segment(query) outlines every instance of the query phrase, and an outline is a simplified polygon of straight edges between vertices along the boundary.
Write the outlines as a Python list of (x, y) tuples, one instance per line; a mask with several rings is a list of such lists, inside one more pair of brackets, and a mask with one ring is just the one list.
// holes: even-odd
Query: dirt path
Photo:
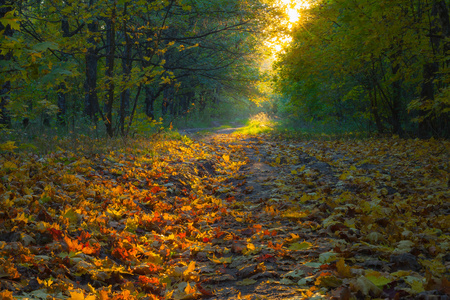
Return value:
[(230, 134), (235, 132), (245, 126), (239, 126), (237, 127), (217, 129), (215, 128), (217, 127), (201, 128), (193, 128), (181, 129), (177, 131), (182, 135), (198, 135), (202, 133), (203, 132), (211, 132), (214, 134)]
[[(413, 194), (412, 188), (392, 181), (396, 171), (392, 169), (399, 161), (394, 157), (368, 157), (362, 153), (350, 153), (336, 141), (336, 145), (317, 142), (277, 142), (259, 137), (248, 137), (218, 132), (202, 138), (204, 142), (229, 151), (230, 161), (246, 161), (238, 173), (226, 180), (225, 191), (220, 195), (227, 203), (227, 215), (216, 225), (217, 233), (211, 244), (220, 249), (217, 260), (212, 262), (205, 252), (198, 252), (195, 257), (202, 271), (201, 278), (215, 294), (210, 299), (325, 299), (386, 298), (403, 297), (412, 299), (434, 295), (445, 297), (444, 287), (448, 281), (436, 279), (425, 279), (424, 268), (419, 259), (419, 250), (413, 251), (413, 238), (402, 237), (390, 238), (398, 233), (385, 230), (393, 219), (392, 206), (401, 193)], [(448, 213), (449, 207), (448, 202), (437, 201), (438, 205)], [(443, 261), (443, 268), (450, 266), (448, 254)], [(406, 228), (394, 228), (400, 233), (410, 230)], [(414, 289), (414, 281), (421, 282), (422, 286)], [(443, 200), (447, 195), (444, 184), (444, 194), (440, 194)], [(430, 291), (425, 291), (424, 284), (429, 284)], [(382, 199), (387, 203), (379, 204)]]
[[(205, 276), (214, 291), (214, 299), (239, 299), (247, 297), (251, 299), (300, 299), (307, 290), (307, 283), (311, 282), (322, 264), (317, 261), (320, 254), (332, 250), (333, 246), (316, 232), (317, 223), (309, 221), (301, 222), (308, 214), (307, 205), (297, 206), (298, 199), (291, 199), (290, 192), (300, 190), (300, 186), (294, 187), (284, 180), (284, 176), (290, 176), (292, 171), (306, 165), (330, 182), (336, 181), (330, 165), (319, 161), (308, 154), (299, 152), (298, 158), (293, 162), (288, 163), (287, 157), (277, 158), (279, 144), (269, 142), (257, 137), (247, 138), (238, 138), (228, 135), (235, 130), (231, 129), (227, 131), (219, 131), (202, 139), (208, 143), (212, 143), (219, 147), (229, 147), (231, 159), (247, 161), (234, 179), (229, 181), (230, 192), (223, 196), (228, 203), (229, 214), (217, 226), (222, 232), (213, 243), (226, 250), (223, 261), (230, 262), (223, 265), (218, 274)], [(297, 284), (301, 279), (304, 289)], [(301, 145), (290, 145), (297, 149)], [(204, 253), (199, 253), (201, 258)]]
[(221, 132), (194, 134), (181, 138), (139, 139), (123, 148), (119, 147), (106, 151), (85, 152), (59, 151), (40, 157), (26, 153), (0, 155), (0, 299), (172, 299), (177, 300), (204, 299), (447, 299), (450, 295), (450, 188), (449, 141), (406, 140), (395, 138), (377, 138), (362, 140), (309, 141), (277, 138), (269, 135), (246, 136), (227, 128)]

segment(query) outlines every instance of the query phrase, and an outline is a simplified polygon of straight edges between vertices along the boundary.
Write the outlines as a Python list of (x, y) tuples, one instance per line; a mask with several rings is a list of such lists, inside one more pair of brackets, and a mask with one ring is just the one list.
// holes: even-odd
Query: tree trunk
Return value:
[[(401, 124), (402, 101), (401, 96), (402, 88), (402, 84), (400, 79), (396, 79), (392, 84), (392, 88), (393, 92), (392, 91), (391, 112), (391, 123), (393, 127), (393, 133), (400, 135), (404, 132), (403, 131)], [(400, 71), (400, 65), (395, 65), (394, 61), (392, 68), (393, 77)]]
[(106, 78), (107, 82), (106, 86), (107, 92), (108, 90), (107, 97), (105, 103), (105, 113), (106, 117), (104, 121), (105, 122), (106, 130), (109, 136), (113, 137), (114, 135), (112, 115), (112, 111), (114, 100), (114, 91), (115, 87), (114, 82), (114, 64), (115, 60), (114, 56), (115, 52), (115, 33), (116, 5), (116, 1), (114, 1), (111, 18), (107, 22), (107, 41), (108, 45), (107, 60)]
[[(96, 123), (100, 111), (97, 92), (97, 73), (98, 57), (96, 43), (94, 36), (98, 31), (98, 22), (99, 21), (95, 20), (90, 23), (87, 26), (91, 36), (87, 39), (87, 43), (90, 45), (87, 49), (85, 56), (85, 61), (86, 65), (85, 70), (86, 79), (85, 84), (85, 114), (90, 117), (90, 119)], [(90, 6), (94, 6), (93, 5), (94, 0), (90, 0)]]
[(64, 126), (66, 124), (65, 120), (66, 112), (66, 96), (67, 96), (65, 83), (61, 83), (59, 87), (59, 89), (57, 97), (57, 102), (58, 110), (57, 117), (57, 121), (59, 124)]
[[(124, 8), (123, 32), (125, 39), (125, 46), (124, 55), (122, 61), (123, 76), (123, 80), (124, 84), (130, 80), (130, 75), (132, 66), (131, 55), (131, 49), (132, 47), (131, 40), (127, 32), (127, 25), (126, 21), (127, 9), (127, 3), (125, 3)], [(120, 105), (119, 118), (120, 130), (123, 136), (125, 134), (124, 127), (125, 123), (125, 119), (129, 113), (130, 99), (130, 89), (124, 89), (121, 94), (121, 100)]]
[(173, 105), (170, 103), (173, 102), (173, 87), (169, 85), (166, 85), (164, 88), (163, 95), (162, 110), (162, 114), (164, 115), (173, 113), (171, 112), (171, 108), (173, 108)]
[(152, 119), (152, 120), (155, 119), (154, 112), (154, 102), (156, 97), (153, 94), (153, 92), (151, 88), (147, 85), (145, 87), (145, 111), (146, 115)]
[(378, 134), (379, 133), (380, 134), (384, 133), (384, 128), (380, 117), (378, 111), (377, 91), (376, 88), (374, 88), (370, 91), (369, 92), (369, 96), (371, 104), (371, 111), (374, 118)]
[[(442, 29), (442, 33), (444, 37), (443, 48), (442, 52), (444, 56), (448, 57), (448, 55), (450, 52), (450, 43), (449, 39), (450, 35), (450, 24), (449, 7), (446, 1), (439, 1), (438, 9), (439, 13), (439, 18)], [(450, 138), (450, 113), (448, 112), (446, 113), (441, 113), (438, 118), (437, 128), (439, 128), (440, 133), (443, 137)], [(449, 60), (447, 57), (444, 62), (444, 67), (449, 67)]]
[[(6, 81), (2, 86), (2, 87), (0, 91), (0, 98), (1, 96), (0, 103), (0, 125), (6, 126), (7, 128), (11, 128), (11, 118), (7, 109), (7, 105), (9, 104), (10, 98), (9, 94), (11, 90), (11, 85), (10, 81)], [(1, 61), (1, 56), (0, 59)]]
[[(450, 21), (448, 8), (445, 1), (435, 1), (432, 6), (431, 13), (433, 20), (430, 26), (430, 30), (429, 34), (430, 38), (430, 42), (433, 50), (433, 61), (425, 63), (423, 70), (423, 79), (420, 96), (423, 106), (428, 102), (434, 103), (435, 99), (436, 88), (434, 82), (437, 76), (436, 75), (439, 71), (438, 55), (442, 53), (446, 56), (450, 48), (449, 42), (446, 41), (441, 51), (441, 39), (447, 39), (450, 35)], [(419, 119), (418, 135), (422, 138), (428, 138), (432, 135), (433, 121), (426, 110), (422, 108), (419, 112), (420, 121)]]
[[(0, 125), (6, 126), (7, 128), (11, 128), (11, 118), (7, 109), (7, 105), (9, 104), (10, 100), (11, 82), (7, 79), (2, 85), (0, 91)], [(11, 6), (6, 6), (11, 3), (5, 0), (0, 0), (0, 18), (3, 18), (6, 14), (12, 10)], [(5, 27), (0, 21), (0, 32), (4, 30), (3, 35), (11, 37), (13, 35), (13, 31), (9, 24)], [(5, 55), (0, 55), (0, 61), (3, 60), (7, 61), (11, 60), (12, 56), (10, 52)]]
[(169, 105), (169, 115), (174, 116), (176, 115), (175, 106), (175, 102), (174, 95), (173, 95), (170, 100)]
[[(66, 86), (64, 82), (61, 82), (58, 88), (57, 99), (58, 112), (57, 115), (57, 122), (61, 125), (65, 126), (66, 105), (66, 101), (67, 91)], [(67, 19), (68, 18), (63, 17), (61, 21), (61, 29), (63, 33), (62, 36), (65, 38), (70, 36), (70, 30), (69, 23)], [(67, 57), (66, 53), (62, 53), (62, 59), (65, 63), (67, 61)]]

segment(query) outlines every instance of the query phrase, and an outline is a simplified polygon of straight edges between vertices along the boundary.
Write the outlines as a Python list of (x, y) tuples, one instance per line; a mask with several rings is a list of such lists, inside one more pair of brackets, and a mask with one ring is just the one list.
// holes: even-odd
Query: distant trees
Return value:
[(303, 17), (292, 32), (293, 41), (285, 53), (279, 57), (277, 65), (278, 75), (276, 81), (278, 89), (288, 97), (284, 107), (286, 111), (306, 120), (314, 118), (339, 124), (355, 122), (381, 132), (391, 132), (397, 134), (408, 132), (422, 137), (439, 136), (448, 136), (450, 132), (449, 114), (450, 110), (449, 77), (449, 42), (450, 28), (448, 3), (442, 0), (426, 1), (416, 1), (402, 0), (396, 1), (382, 0), (376, 1), (323, 0), (315, 2), (311, 9), (304, 11)]
[(24, 0), (16, 1), (0, 0), (0, 33), (1, 45), (0, 60), (2, 68), (0, 118), (2, 124), (10, 124), (12, 119), (28, 118), (32, 120), (48, 119), (50, 115), (56, 114), (57, 125), (64, 126), (69, 121), (85, 119), (95, 124), (102, 121), (109, 136), (125, 134), (135, 115), (141, 111), (153, 119), (165, 115), (181, 115), (190, 109), (192, 101), (201, 106), (211, 101), (220, 101), (217, 95), (226, 90), (247, 88), (257, 76), (257, 70), (248, 57), (253, 53), (258, 42), (257, 35), (270, 17), (266, 4), (258, 0), (247, 1), (231, 0), (210, 1), (200, 0), (183, 1), (177, 0), (150, 1), (144, 0), (86, 0), (42, 1)]
[[(11, 49), (7, 46), (6, 39), (12, 37), (13, 33), (13, 27), (15, 23), (13, 17), (13, 13), (11, 4), (6, 0), (0, 0), (0, 19), (4, 21), (0, 23), (0, 32), (2, 32), (1, 40), (0, 41), (6, 45), (1, 48), (0, 57), (0, 62), (2, 66), (8, 66), (10, 63), (12, 57), (11, 53)], [(11, 81), (8, 79), (9, 75), (6, 67), (2, 70), (2, 75), (0, 75), (4, 78), (0, 81), (0, 124), (7, 127), (11, 127), (11, 119), (7, 107), (10, 101)]]

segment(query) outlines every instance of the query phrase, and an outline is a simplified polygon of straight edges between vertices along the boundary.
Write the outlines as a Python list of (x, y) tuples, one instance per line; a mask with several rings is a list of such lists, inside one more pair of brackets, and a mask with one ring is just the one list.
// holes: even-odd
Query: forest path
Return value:
[[(228, 134), (220, 130), (202, 139), (206, 142), (229, 149), (230, 161), (242, 161), (246, 162), (229, 182), (230, 191), (223, 196), (227, 203), (228, 213), (217, 226), (222, 234), (215, 242), (223, 248), (230, 251), (224, 255), (223, 261), (230, 262), (219, 268), (219, 274), (212, 276), (206, 276), (214, 292), (214, 299), (297, 299), (302, 299), (308, 289), (296, 285), (302, 279), (305, 286), (321, 265), (313, 260), (321, 253), (331, 250), (332, 246), (316, 234), (314, 228), (318, 225), (308, 221), (304, 223), (299, 220), (308, 215), (308, 210), (297, 205), (298, 199), (292, 198), (290, 193), (300, 189), (287, 183), (285, 176), (290, 177), (292, 171), (302, 167), (301, 163), (316, 160), (306, 154), (297, 151), (298, 158), (289, 165), (286, 157), (279, 157), (279, 143), (266, 141), (259, 137), (247, 137), (236, 135), (228, 135), (235, 130), (230, 130)], [(321, 169), (326, 176), (332, 176), (332, 169), (325, 163), (313, 163), (311, 167)]]
[(213, 134), (217, 135), (218, 134), (231, 134), (244, 127), (244, 125), (239, 126), (226, 128), (211, 127), (203, 128), (191, 128), (179, 129), (178, 132), (182, 135), (198, 135)]
[(124, 146), (116, 145), (108, 151), (98, 151), (91, 144), (84, 152), (61, 150), (41, 156), (24, 153), (4, 153), (0, 156), (0, 299), (200, 299), (447, 299), (450, 294), (450, 188), (449, 141), (388, 138), (325, 140), (289, 139), (272, 134), (247, 135), (237, 132), (226, 134), (222, 131), (156, 139), (136, 139)]
[[(211, 299), (351, 299), (356, 296), (373, 298), (398, 296), (411, 298), (432, 295), (445, 295), (448, 282), (431, 275), (426, 280), (424, 270), (427, 264), (421, 261), (425, 254), (432, 264), (440, 265), (448, 271), (449, 256), (444, 254), (433, 259), (430, 255), (430, 248), (415, 245), (413, 226), (416, 231), (420, 217), (409, 223), (398, 212), (408, 210), (404, 205), (411, 205), (409, 215), (424, 210), (416, 193), (420, 188), (413, 177), (405, 178), (406, 169), (424, 167), (430, 162), (425, 160), (415, 166), (399, 158), (406, 153), (393, 153), (389, 155), (380, 147), (389, 145), (379, 140), (374, 144), (356, 141), (351, 145), (340, 142), (306, 141), (278, 141), (260, 136), (233, 135), (216, 132), (200, 137), (203, 142), (226, 151), (230, 163), (245, 162), (236, 174), (227, 178), (220, 197), (225, 200), (227, 212), (215, 226), (217, 230), (212, 244), (222, 247), (221, 257), (212, 263), (205, 253), (199, 252), (196, 257), (200, 266), (206, 262), (208, 266), (201, 278), (215, 292)], [(448, 201), (448, 169), (440, 174), (442, 180), (434, 191), (434, 204), (441, 209), (438, 215), (445, 217), (447, 221), (434, 225), (448, 234), (448, 215), (450, 208)], [(414, 286), (415, 282), (421, 282), (420, 287)], [(413, 152), (408, 150), (410, 159)], [(424, 290), (427, 283), (429, 291)]]

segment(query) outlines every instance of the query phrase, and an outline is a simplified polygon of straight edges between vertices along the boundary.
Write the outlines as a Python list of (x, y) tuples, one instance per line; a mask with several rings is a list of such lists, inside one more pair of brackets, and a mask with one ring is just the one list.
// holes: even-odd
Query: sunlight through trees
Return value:
[(403, 135), (417, 135), (422, 137), (439, 136), (448, 136), (450, 129), (449, 117), (450, 105), (448, 94), (449, 73), (448, 64), (448, 39), (450, 35), (449, 4), (445, 1), (374, 1), (351, 1), (343, 0), (333, 1), (323, 0), (304, 7), (305, 18), (300, 17), (290, 31), (287, 46), (280, 51), (276, 66), (277, 74), (275, 78), (276, 85), (283, 98), (279, 108), (305, 126), (313, 121), (350, 130), (376, 131), (380, 133), (393, 133)]

